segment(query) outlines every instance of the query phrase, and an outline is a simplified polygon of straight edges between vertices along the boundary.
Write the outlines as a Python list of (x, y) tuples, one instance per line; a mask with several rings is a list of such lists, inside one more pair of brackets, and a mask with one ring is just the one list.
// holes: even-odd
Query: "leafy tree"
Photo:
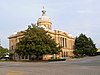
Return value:
[(74, 47), (75, 49), (74, 54), (77, 56), (86, 56), (95, 55), (97, 50), (96, 47), (91, 38), (87, 38), (86, 35), (82, 34), (80, 34), (79, 37), (76, 37), (75, 42), (75, 46)]
[(17, 43), (16, 53), (20, 56), (23, 56), (21, 55), (25, 56), (29, 55), (31, 59), (32, 56), (36, 56), (37, 60), (38, 59), (44, 55), (49, 54), (57, 54), (61, 51), (61, 47), (57, 45), (53, 39), (52, 39), (50, 35), (47, 35), (47, 31), (46, 31), (42, 28), (40, 28), (34, 25), (30, 26), (29, 26), (27, 30), (23, 33), (24, 35), (22, 39), (21, 39), (19, 43)]
[(4, 48), (0, 46), (0, 59), (5, 57), (6, 54), (7, 56), (8, 49)]

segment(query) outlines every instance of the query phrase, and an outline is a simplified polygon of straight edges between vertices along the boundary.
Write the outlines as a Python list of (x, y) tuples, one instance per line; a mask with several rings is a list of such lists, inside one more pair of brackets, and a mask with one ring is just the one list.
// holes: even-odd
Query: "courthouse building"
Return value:
[[(57, 29), (58, 30), (52, 30), (52, 23), (51, 19), (47, 16), (46, 15), (46, 11), (43, 7), (42, 14), (42, 16), (38, 19), (36, 24), (38, 27), (42, 27), (43, 28), (47, 31), (48, 31), (48, 33), (52, 38), (53, 39), (54, 39), (56, 43), (63, 47), (62, 50), (63, 51), (59, 53), (58, 57), (63, 58), (70, 57), (74, 55), (73, 52), (74, 49), (73, 48), (75, 39), (72, 35), (68, 33)], [(16, 32), (16, 33), (11, 35), (10, 37), (9, 35), (9, 50), (10, 50), (14, 53), (16, 49), (16, 43), (18, 43), (20, 38), (24, 37), (23, 36), (23, 31), (18, 31), (20, 32)], [(48, 59), (53, 56), (55, 55), (44, 55), (43, 59)], [(15, 54), (14, 59), (18, 59), (18, 56), (16, 55)], [(21, 59), (27, 59), (25, 57), (21, 57)]]

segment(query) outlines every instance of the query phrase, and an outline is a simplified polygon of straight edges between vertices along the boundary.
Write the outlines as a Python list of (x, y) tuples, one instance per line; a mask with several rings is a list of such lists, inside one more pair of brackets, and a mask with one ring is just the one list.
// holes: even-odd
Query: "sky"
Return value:
[(33, 23), (36, 23), (39, 17), (41, 17), (41, 10), (44, 5), (47, 12), (46, 14), (51, 18), (53, 25), (52, 23), (52, 28), (55, 29), (59, 29), (67, 32), (68, 33), (72, 34), (74, 37), (79, 36), (80, 33), (86, 34), (89, 38), (90, 36), (98, 48), (100, 47), (100, 13), (100, 0), (0, 0), (0, 38), (2, 46), (6, 48), (9, 48), (9, 42), (8, 37), (12, 34), (19, 31), (26, 29), (28, 26), (29, 25)]

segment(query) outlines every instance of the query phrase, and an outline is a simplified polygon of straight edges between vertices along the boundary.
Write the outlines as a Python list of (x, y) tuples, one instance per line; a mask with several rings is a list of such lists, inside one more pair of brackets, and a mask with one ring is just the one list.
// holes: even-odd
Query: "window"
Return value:
[(65, 37), (65, 48), (67, 48), (67, 41)]
[(13, 46), (11, 46), (12, 51), (13, 50)]
[(63, 39), (63, 43), (62, 47), (64, 47), (64, 37)]
[(25, 59), (28, 59), (28, 56), (25, 56)]
[(60, 37), (60, 46), (62, 46), (62, 37)]
[(23, 54), (22, 59), (24, 59), (24, 55)]

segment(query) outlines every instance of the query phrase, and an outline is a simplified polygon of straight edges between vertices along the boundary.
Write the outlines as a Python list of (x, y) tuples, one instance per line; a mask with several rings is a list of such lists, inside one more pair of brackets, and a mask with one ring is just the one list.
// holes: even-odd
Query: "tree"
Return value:
[(30, 59), (33, 55), (36, 56), (37, 60), (38, 59), (44, 55), (49, 54), (57, 54), (61, 51), (61, 47), (57, 45), (53, 39), (52, 39), (50, 35), (47, 34), (47, 30), (46, 32), (43, 28), (40, 28), (34, 25), (30, 26), (29, 26), (27, 30), (23, 33), (24, 35), (22, 39), (21, 39), (19, 43), (17, 43), (16, 53), (20, 56), (23, 56), (21, 55), (25, 56), (29, 55), (30, 57)]
[(74, 47), (75, 50), (74, 53), (76, 56), (86, 56), (95, 55), (97, 50), (97, 49), (91, 38), (86, 37), (86, 35), (82, 34), (80, 34), (79, 37), (76, 37)]
[(0, 59), (4, 58), (7, 54), (8, 51), (9, 50), (0, 46)]
[(87, 53), (87, 55), (92, 56), (96, 55), (97, 51), (97, 49), (91, 38), (90, 37), (88, 38), (89, 42), (89, 49)]

